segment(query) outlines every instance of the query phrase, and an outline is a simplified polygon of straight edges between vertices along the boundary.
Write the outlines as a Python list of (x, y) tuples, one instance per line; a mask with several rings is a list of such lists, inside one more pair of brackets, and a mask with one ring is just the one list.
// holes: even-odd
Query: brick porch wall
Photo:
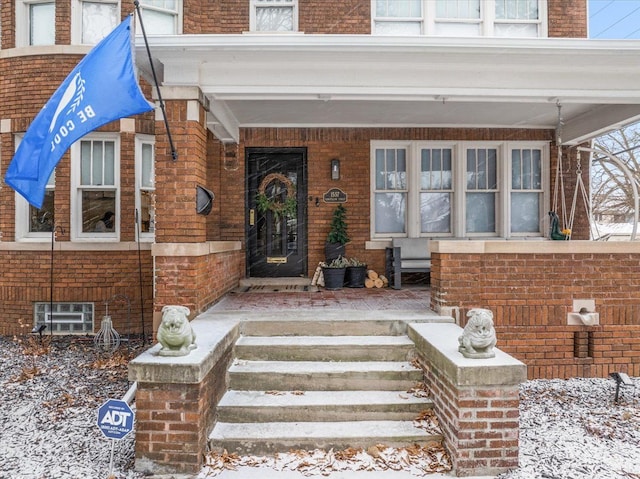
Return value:
[(456, 475), (460, 476), (495, 475), (517, 467), (519, 454), (519, 386), (526, 378), (526, 366), (501, 350), (495, 349), (495, 357), (486, 359), (468, 359), (458, 352), (458, 338), (462, 333), (462, 328), (453, 324), (410, 324), (409, 335), (415, 343), (427, 388), (434, 403), (434, 407)]
[[(608, 243), (575, 241), (501, 242), (450, 242), (441, 241), (433, 254), (431, 280), (432, 290), (431, 305), (436, 311), (443, 306), (458, 306), (463, 327), (466, 311), (476, 306), (493, 310), (500, 348), (527, 364), (529, 378), (606, 377), (610, 372), (622, 371), (634, 376), (640, 375), (640, 249), (635, 243)], [(598, 326), (567, 325), (567, 314), (572, 311), (574, 299), (594, 299), (600, 322)], [(527, 251), (513, 252), (514, 243), (524, 243)], [(466, 252), (453, 253), (452, 248), (466, 248)]]

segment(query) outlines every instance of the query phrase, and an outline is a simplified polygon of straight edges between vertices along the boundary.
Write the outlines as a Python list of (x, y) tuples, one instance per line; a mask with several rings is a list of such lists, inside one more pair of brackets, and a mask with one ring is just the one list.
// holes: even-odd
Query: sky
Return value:
[(596, 39), (640, 39), (640, 0), (588, 0), (589, 12), (589, 37)]

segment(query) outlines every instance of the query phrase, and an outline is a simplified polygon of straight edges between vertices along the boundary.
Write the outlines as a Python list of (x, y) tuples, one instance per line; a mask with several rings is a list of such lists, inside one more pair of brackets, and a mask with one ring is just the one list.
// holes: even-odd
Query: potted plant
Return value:
[(367, 271), (367, 264), (354, 257), (347, 260), (347, 266), (345, 271), (344, 286), (351, 288), (364, 288)]
[(320, 265), (322, 269), (325, 289), (332, 290), (337, 290), (342, 288), (344, 284), (344, 280), (347, 263), (347, 260), (341, 256), (337, 257), (330, 262), (322, 262)]
[(334, 210), (330, 225), (330, 229), (325, 246), (325, 257), (327, 264), (339, 257), (344, 257), (345, 253), (345, 245), (350, 240), (347, 232), (346, 213), (346, 208), (340, 203)]

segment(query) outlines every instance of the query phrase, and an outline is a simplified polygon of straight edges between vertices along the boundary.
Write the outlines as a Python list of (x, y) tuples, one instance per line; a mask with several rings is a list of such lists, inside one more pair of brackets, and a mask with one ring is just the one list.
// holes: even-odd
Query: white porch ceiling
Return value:
[[(208, 126), (223, 141), (237, 141), (241, 127), (490, 127), (555, 129), (558, 124), (558, 103), (561, 107), (563, 144), (574, 144), (640, 119), (640, 42), (627, 40), (451, 38), (354, 36), (336, 35), (247, 35), (189, 35), (149, 37), (149, 45), (161, 86), (169, 95), (173, 87), (197, 86), (209, 101)], [(143, 39), (137, 36), (137, 63), (144, 75), (151, 80), (149, 62)]]

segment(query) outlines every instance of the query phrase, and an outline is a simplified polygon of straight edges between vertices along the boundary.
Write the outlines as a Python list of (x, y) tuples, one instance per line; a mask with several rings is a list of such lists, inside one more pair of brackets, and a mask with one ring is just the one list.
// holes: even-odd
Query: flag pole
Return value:
[(146, 49), (148, 55), (153, 78), (157, 92), (161, 110), (163, 115), (164, 121), (172, 156), (173, 161), (176, 161), (178, 156), (174, 146), (170, 130), (163, 100), (157, 78), (154, 65), (149, 46), (141, 14), (139, 2), (138, 0), (134, 0), (134, 4), (138, 15)]

